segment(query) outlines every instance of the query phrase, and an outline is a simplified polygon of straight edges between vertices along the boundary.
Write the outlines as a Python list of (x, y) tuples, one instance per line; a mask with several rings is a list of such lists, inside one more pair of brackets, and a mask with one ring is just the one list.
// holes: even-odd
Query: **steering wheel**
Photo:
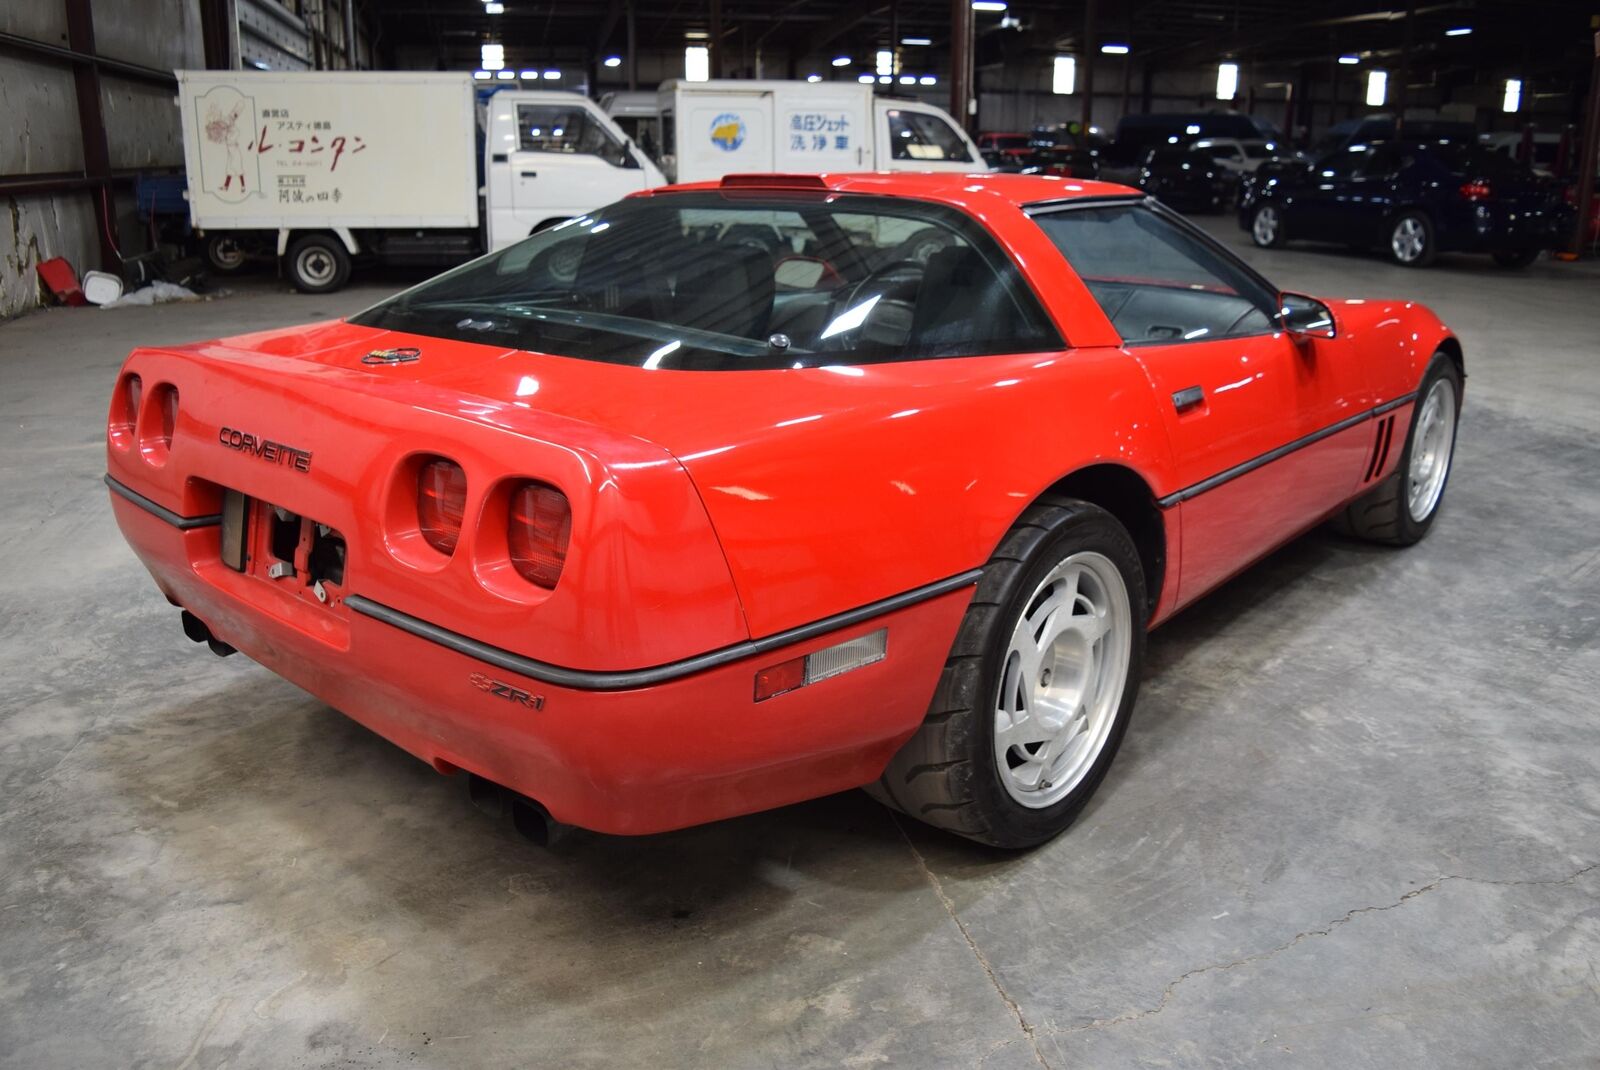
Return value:
[(895, 260), (871, 271), (849, 289), (843, 299), (836, 306), (835, 318), (857, 307), (863, 292), (877, 284), (881, 286), (881, 295), (859, 327), (829, 339), (829, 348), (835, 351), (849, 350), (862, 342), (874, 342), (889, 345), (901, 345), (909, 338), (916, 299), (927, 265), (917, 260)]

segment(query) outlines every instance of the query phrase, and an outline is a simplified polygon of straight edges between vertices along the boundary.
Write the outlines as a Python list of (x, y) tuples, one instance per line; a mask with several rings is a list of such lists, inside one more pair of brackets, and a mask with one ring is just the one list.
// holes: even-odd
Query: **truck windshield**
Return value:
[(534, 235), (523, 242), (428, 281), (353, 317), (354, 324), (592, 360), (660, 369), (731, 370), (839, 365), (1059, 349), (1062, 342), (1013, 263), (988, 235), (958, 210), (921, 202), (822, 193), (737, 191), (633, 198)]

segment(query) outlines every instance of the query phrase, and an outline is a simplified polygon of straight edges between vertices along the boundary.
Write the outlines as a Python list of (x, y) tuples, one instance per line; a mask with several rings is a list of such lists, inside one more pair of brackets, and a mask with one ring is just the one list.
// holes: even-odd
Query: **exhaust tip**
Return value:
[(186, 637), (192, 641), (198, 643), (206, 642), (212, 638), (209, 628), (205, 623), (186, 609), (181, 612), (182, 629)]
[(524, 838), (540, 847), (554, 848), (566, 840), (572, 828), (554, 819), (542, 804), (476, 774), (469, 774), (467, 779), (469, 799), (474, 807), (495, 819), (504, 820), (508, 817), (514, 829)]
[(213, 637), (207, 640), (207, 644), (212, 653), (220, 657), (225, 657), (236, 653), (236, 648)]

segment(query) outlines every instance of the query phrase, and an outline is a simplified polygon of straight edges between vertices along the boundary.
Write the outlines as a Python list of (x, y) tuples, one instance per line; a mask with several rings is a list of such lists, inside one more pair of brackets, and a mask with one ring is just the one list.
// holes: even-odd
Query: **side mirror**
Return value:
[(1336, 338), (1336, 325), (1331, 309), (1321, 301), (1303, 294), (1286, 292), (1279, 295), (1277, 320), (1282, 329), (1299, 343), (1312, 338), (1331, 339)]

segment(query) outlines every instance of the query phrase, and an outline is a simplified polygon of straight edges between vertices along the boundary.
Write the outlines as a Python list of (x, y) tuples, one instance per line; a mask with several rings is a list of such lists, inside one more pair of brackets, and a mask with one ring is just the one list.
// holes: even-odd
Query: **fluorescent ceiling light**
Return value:
[(709, 34), (705, 31), (686, 31), (685, 38), (691, 40), (709, 40)]
[(1223, 63), (1218, 66), (1216, 89), (1216, 100), (1232, 100), (1237, 94), (1239, 75), (1238, 65), (1234, 63)]
[(685, 50), (685, 80), (691, 82), (703, 82), (709, 80), (709, 49), (705, 46), (687, 46)]
[(480, 65), (482, 69), (494, 71), (500, 70), (505, 67), (504, 56), (504, 45), (497, 43), (486, 43), (481, 46), (480, 52), (481, 58)]
[(546, 80), (559, 80), (562, 76), (562, 72), (559, 70), (545, 70), (542, 77)]
[(616, 68), (621, 66), (623, 59), (619, 56), (609, 56), (604, 61), (604, 66), (608, 68)]
[(901, 44), (907, 46), (928, 46), (932, 44), (931, 38), (923, 37), (905, 37), (901, 39)]
[(520, 77), (524, 79), (537, 79), (539, 76), (539, 71), (535, 69), (525, 69), (520, 72)]
[(852, 61), (850, 56), (839, 56), (834, 58), (831, 62), (833, 67), (842, 67), (849, 66)]
[(496, 78), (502, 80), (511, 80), (515, 79), (516, 75), (515, 71), (507, 69), (501, 69), (496, 72)]
[(973, 10), (987, 12), (1003, 12), (1007, 10), (1007, 4), (1001, 0), (973, 0), (971, 6)]
[(1520, 79), (1509, 79), (1505, 81), (1502, 105), (1502, 112), (1513, 113), (1520, 109), (1520, 100), (1522, 88), (1522, 83)]
[(1365, 103), (1369, 106), (1380, 106), (1385, 103), (1386, 95), (1387, 73), (1382, 70), (1371, 70), (1368, 75), (1365, 99)]
[(1356, 65), (1360, 63), (1360, 56), (1353, 54), (1346, 54), (1338, 57), (1338, 63), (1342, 65)]
[(1126, 55), (1130, 53), (1130, 47), (1125, 44), (1106, 44), (1101, 46), (1100, 50), (1103, 54), (1118, 55)]
[(819, 74), (814, 73), (807, 76), (806, 81), (812, 83), (820, 82), (823, 77)]
[(492, 76), (490, 71), (480, 69), (473, 72), (474, 79), (479, 80), (489, 80)]
[(887, 50), (878, 50), (875, 54), (875, 71), (880, 76), (891, 75), (895, 74), (894, 52)]
[(490, 2), (486, 2), (484, 6), (485, 13), (490, 15), (501, 14), (504, 10), (504, 4), (490, 0)]
[(937, 84), (937, 80), (936, 76), (930, 75), (924, 75), (919, 78), (919, 84), (926, 86), (932, 86)]
[(871, 84), (875, 83), (876, 79), (872, 74), (863, 74), (858, 76), (858, 82), (865, 84)]
[(1472, 27), (1455, 27), (1445, 31), (1445, 36), (1457, 37), (1471, 35), (1473, 31)]
[(900, 84), (905, 85), (915, 85), (917, 80), (915, 76), (909, 75), (901, 75), (899, 79)]
[(1052, 93), (1059, 95), (1068, 95), (1075, 92), (1075, 57), (1066, 55), (1058, 55), (1054, 57), (1052, 84)]

